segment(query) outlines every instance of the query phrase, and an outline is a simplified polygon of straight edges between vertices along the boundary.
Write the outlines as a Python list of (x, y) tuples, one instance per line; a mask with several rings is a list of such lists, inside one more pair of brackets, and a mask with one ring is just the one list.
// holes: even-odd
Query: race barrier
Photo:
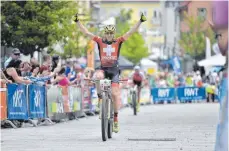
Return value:
[(0, 118), (1, 116), (1, 120), (6, 120), (7, 118), (7, 111), (6, 98), (7, 88), (6, 90), (6, 85), (1, 83), (0, 93), (1, 97), (1, 113)]
[(121, 100), (119, 104), (120, 108), (127, 106), (128, 106), (130, 99), (130, 94), (128, 93), (130, 93), (128, 89), (129, 88), (121, 88)]
[[(206, 88), (204, 87), (179, 87), (177, 88), (153, 88), (151, 89), (152, 101), (154, 103), (158, 103), (166, 101), (170, 103), (174, 103), (178, 101), (183, 102), (181, 103), (188, 102), (193, 102), (202, 101), (206, 100), (207, 95)], [(217, 94), (219, 95), (215, 95), (215, 100), (219, 101), (219, 97), (220, 93)]]
[(205, 87), (180, 87), (182, 88), (177, 88), (177, 99), (181, 101), (182, 102), (186, 101), (201, 100), (205, 100), (206, 98), (206, 91)]
[[(86, 86), (78, 85), (65, 87), (56, 85), (51, 85), (46, 87), (37, 85), (10, 84), (4, 85), (1, 84), (1, 119), (2, 123), (8, 123), (14, 127), (19, 127), (14, 125), (17, 120), (21, 122), (28, 121), (35, 126), (39, 125), (38, 123), (34, 123), (33, 120), (47, 121), (51, 124), (55, 124), (52, 122), (59, 122), (63, 120), (71, 120), (80, 118), (88, 115), (93, 115), (99, 112), (98, 102), (98, 98), (96, 90), (93, 86)], [(156, 88), (142, 87), (140, 95), (141, 95), (140, 104), (160, 103), (166, 101), (170, 103), (175, 103), (178, 99), (180, 102), (184, 102), (198, 100), (206, 100), (206, 92), (205, 87), (190, 87), (168, 88)], [(122, 87), (120, 93), (121, 98), (119, 102), (120, 109), (121, 108), (128, 106), (131, 100), (129, 88)]]
[[(82, 103), (84, 99), (82, 95), (82, 89), (77, 86), (64, 87), (58, 86), (54, 86), (52, 85), (47, 88), (44, 86), (34, 85), (12, 84), (7, 84), (7, 88), (1, 85), (1, 121), (11, 123), (13, 128), (19, 127), (14, 125), (15, 121), (19, 121), (22, 122), (27, 121), (37, 127), (37, 124), (32, 120), (36, 119), (41, 121), (47, 120), (52, 124), (54, 123), (51, 121), (58, 122), (64, 119), (77, 119), (77, 117), (85, 116), (83, 107)], [(89, 104), (92, 108), (94, 106)]]
[(77, 86), (61, 87), (63, 86), (50, 86), (50, 87), (47, 91), (47, 100), (48, 112), (48, 116), (52, 121), (59, 122), (62, 120), (67, 119), (76, 119), (82, 115), (83, 114), (82, 105), (82, 101), (81, 88)]
[(153, 98), (153, 103), (160, 103), (165, 101), (170, 102), (175, 101), (175, 88), (152, 88), (151, 90), (152, 100)]
[(147, 104), (151, 103), (152, 97), (151, 99), (151, 95), (150, 88), (148, 87), (144, 87), (141, 89), (140, 96), (140, 103), (143, 104)]
[(1, 120), (1, 124), (9, 124), (11, 127), (16, 128), (17, 128), (11, 121), (7, 119), (7, 89), (5, 84), (3, 83), (1, 83), (0, 93), (1, 97), (1, 116), (0, 114)]
[[(66, 86), (66, 87), (54, 85), (44, 86), (35, 85), (11, 84), (7, 84), (7, 88), (3, 86), (5, 85), (1, 85), (1, 121), (11, 123), (14, 128), (18, 127), (14, 125), (15, 121), (19, 121), (21, 122), (28, 121), (35, 126), (41, 121), (46, 120), (52, 124), (55, 124), (52, 122), (59, 122), (62, 120), (68, 120), (77, 119), (80, 117), (84, 117), (88, 114), (93, 114), (99, 111), (98, 105), (98, 98), (97, 93), (95, 88), (93, 87), (72, 86)], [(39, 120), (37, 124), (32, 121), (35, 119)]]
[(91, 93), (90, 97), (91, 95), (90, 101), (91, 99), (90, 110), (91, 112), (95, 112), (98, 113), (99, 112), (98, 99), (97, 91), (95, 87), (91, 87), (90, 90), (90, 95)]

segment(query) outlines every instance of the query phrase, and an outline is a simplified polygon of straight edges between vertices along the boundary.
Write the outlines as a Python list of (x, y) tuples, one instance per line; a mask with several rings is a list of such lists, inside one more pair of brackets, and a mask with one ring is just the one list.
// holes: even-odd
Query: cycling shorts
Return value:
[(136, 86), (141, 87), (142, 83), (142, 81), (137, 81), (133, 80), (134, 85), (138, 85)]
[(112, 83), (119, 83), (119, 79), (120, 71), (118, 67), (103, 67), (100, 69), (104, 71), (104, 74), (105, 78), (109, 79), (109, 81), (110, 79)]

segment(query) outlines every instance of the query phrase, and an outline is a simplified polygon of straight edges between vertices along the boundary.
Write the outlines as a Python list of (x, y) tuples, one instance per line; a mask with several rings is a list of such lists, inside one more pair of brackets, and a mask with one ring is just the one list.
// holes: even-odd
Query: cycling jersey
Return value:
[(101, 66), (104, 67), (117, 67), (118, 65), (118, 60), (120, 52), (121, 44), (126, 40), (122, 37), (120, 37), (115, 40), (114, 41), (109, 43), (109, 42), (103, 40), (102, 38), (96, 36), (92, 39), (98, 44), (99, 54), (101, 62)]
[(141, 72), (132, 72), (130, 75), (130, 79), (134, 80), (135, 81), (139, 81), (140, 82), (144, 80), (144, 78), (145, 78), (143, 73)]
[(132, 72), (130, 75), (130, 79), (134, 81), (132, 82), (139, 87), (142, 85), (142, 82), (144, 79), (145, 78), (143, 73), (141, 72)]

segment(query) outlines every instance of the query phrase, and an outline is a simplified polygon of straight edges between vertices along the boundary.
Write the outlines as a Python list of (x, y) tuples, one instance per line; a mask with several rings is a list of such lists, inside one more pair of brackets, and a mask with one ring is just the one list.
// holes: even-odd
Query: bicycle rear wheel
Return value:
[(137, 104), (136, 100), (137, 102), (136, 97), (136, 92), (133, 92), (132, 96), (132, 100), (133, 108), (134, 115), (137, 115)]
[(105, 91), (102, 95), (102, 100), (100, 112), (101, 112), (101, 124), (102, 140), (105, 141), (107, 140), (108, 122), (108, 102), (107, 97), (105, 93)]
[(113, 128), (114, 114), (113, 101), (109, 100), (110, 110), (110, 117), (108, 123), (108, 138), (112, 138)]

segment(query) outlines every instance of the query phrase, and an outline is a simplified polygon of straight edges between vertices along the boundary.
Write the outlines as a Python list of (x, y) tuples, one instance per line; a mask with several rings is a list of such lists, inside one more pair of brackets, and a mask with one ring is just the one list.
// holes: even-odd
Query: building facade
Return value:
[(189, 30), (189, 28), (187, 24), (185, 23), (184, 18), (184, 13), (187, 13), (188, 16), (199, 17), (201, 17), (203, 19), (202, 30), (207, 30), (205, 29), (209, 28), (209, 22), (207, 22), (211, 20), (212, 9), (211, 8), (211, 1), (186, 1), (181, 3), (181, 6), (178, 10), (178, 11), (180, 15), (180, 31), (183, 32), (188, 32)]
[[(179, 21), (180, 27), (180, 33), (185, 32), (189, 32), (189, 27), (185, 21), (184, 19), (186, 13), (188, 16), (189, 17), (193, 17), (195, 18), (200, 17), (203, 21), (203, 23), (201, 25), (201, 30), (203, 30), (203, 31), (209, 28), (210, 25), (209, 22), (211, 19), (212, 10), (211, 7), (211, 1), (182, 1), (179, 6), (176, 10), (179, 15), (180, 19), (180, 23)], [(184, 53), (183, 54), (183, 63), (185, 67), (186, 68), (184, 69), (189, 71), (194, 69), (195, 61)], [(181, 50), (181, 52), (186, 52), (183, 50)]]
[(163, 50), (164, 56), (166, 56), (166, 58), (169, 58), (175, 55), (179, 55), (179, 47), (178, 42), (180, 38), (179, 21), (179, 16), (176, 11), (176, 9), (179, 5), (179, 1), (163, 1), (162, 4), (163, 19), (162, 32), (164, 33), (165, 37), (164, 49)]

